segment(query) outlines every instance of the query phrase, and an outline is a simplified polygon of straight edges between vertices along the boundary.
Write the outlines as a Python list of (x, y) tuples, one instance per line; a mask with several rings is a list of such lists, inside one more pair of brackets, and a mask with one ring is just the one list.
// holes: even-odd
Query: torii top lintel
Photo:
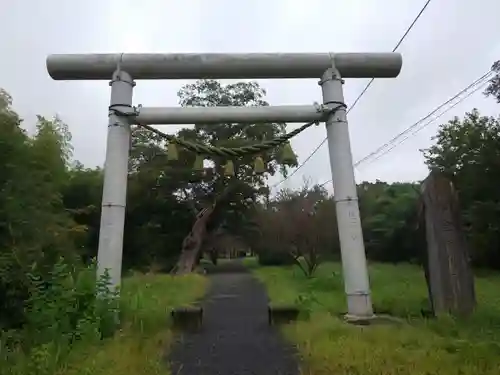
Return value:
[(333, 63), (343, 78), (392, 78), (399, 75), (402, 65), (402, 56), (398, 53), (330, 53), (242, 53), (238, 54), (220, 53), (209, 53), (205, 54), (193, 53), (146, 54), (124, 53), (102, 54), (55, 54), (47, 56), (47, 69), (51, 77), (56, 80), (110, 80), (119, 63), (121, 69), (131, 75), (134, 80), (149, 79), (268, 79), (291, 78), (319, 78)]

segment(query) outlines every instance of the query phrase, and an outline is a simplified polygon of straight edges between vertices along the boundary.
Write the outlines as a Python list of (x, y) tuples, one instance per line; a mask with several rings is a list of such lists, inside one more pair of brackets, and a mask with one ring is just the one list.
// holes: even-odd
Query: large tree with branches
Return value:
[[(190, 203), (194, 223), (190, 232), (184, 239), (180, 258), (175, 269), (178, 273), (192, 272), (202, 248), (206, 235), (223, 227), (227, 233), (236, 232), (244, 220), (245, 214), (259, 198), (267, 194), (266, 179), (277, 172), (286, 173), (286, 166), (296, 166), (295, 154), (292, 158), (282, 159), (282, 155), (286, 142), (259, 153), (252, 152), (242, 153), (236, 157), (221, 156), (216, 153), (197, 153), (182, 146), (178, 149), (174, 142), (169, 142), (165, 147), (164, 155), (172, 154), (171, 147), (175, 147), (176, 160), (168, 162), (168, 170), (176, 176), (179, 186), (178, 193)], [(263, 143), (285, 135), (286, 124), (280, 123), (238, 124), (225, 123), (221, 124), (194, 124), (193, 128), (183, 129), (177, 133), (176, 138), (181, 140), (204, 146), (235, 149)], [(201, 80), (185, 86), (179, 91), (180, 105), (185, 106), (265, 106), (269, 105), (264, 99), (266, 92), (255, 82), (242, 82), (225, 85), (213, 80)], [(254, 165), (258, 156), (261, 173), (256, 173)], [(204, 167), (191, 168), (200, 162), (201, 155), (204, 160)]]

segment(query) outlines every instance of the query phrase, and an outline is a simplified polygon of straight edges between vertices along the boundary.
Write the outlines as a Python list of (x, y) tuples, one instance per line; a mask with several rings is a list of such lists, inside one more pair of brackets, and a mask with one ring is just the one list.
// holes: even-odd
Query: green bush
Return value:
[(52, 374), (71, 349), (80, 342), (97, 341), (114, 334), (118, 326), (119, 303), (117, 292), (110, 292), (110, 279), (107, 273), (97, 280), (95, 263), (79, 270), (69, 267), (61, 258), (49, 273), (49, 277), (42, 278), (38, 272), (36, 264), (32, 268), (32, 272), (28, 275), (30, 280), (29, 296), (24, 305), (25, 323), (21, 329), (0, 332), (0, 374)]
[(258, 261), (260, 265), (265, 266), (275, 266), (290, 265), (295, 263), (293, 257), (288, 252), (267, 250), (268, 251), (263, 251), (259, 252), (258, 257)]

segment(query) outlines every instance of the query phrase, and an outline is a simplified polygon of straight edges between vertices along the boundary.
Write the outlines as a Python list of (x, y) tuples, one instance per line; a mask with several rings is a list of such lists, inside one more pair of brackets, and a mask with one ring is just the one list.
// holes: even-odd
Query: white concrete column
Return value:
[(121, 277), (123, 241), (127, 187), (129, 148), (130, 150), (130, 127), (129, 118), (124, 114), (132, 112), (132, 99), (134, 83), (130, 75), (123, 71), (118, 70), (114, 73), (111, 83), (111, 95), (108, 128), (106, 156), (104, 171), (104, 180), (98, 252), (98, 276), (103, 275), (107, 268), (111, 279), (112, 287), (120, 286)]
[(347, 297), (347, 308), (348, 312), (346, 318), (353, 320), (369, 318), (373, 316), (373, 311), (370, 294), (368, 273), (358, 203), (348, 126), (342, 86), (343, 82), (338, 71), (334, 68), (330, 68), (324, 73), (320, 82), (322, 89), (324, 105), (332, 109), (339, 108), (330, 114), (326, 122), (327, 140), (328, 144), (336, 208), (345, 290)]

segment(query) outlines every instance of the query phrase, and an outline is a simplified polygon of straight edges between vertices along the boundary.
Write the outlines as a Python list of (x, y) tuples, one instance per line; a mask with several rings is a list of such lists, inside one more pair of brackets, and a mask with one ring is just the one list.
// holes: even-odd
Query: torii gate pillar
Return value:
[[(347, 320), (370, 319), (373, 315), (373, 309), (370, 294), (369, 281), (356, 187), (346, 111), (346, 107), (341, 107), (331, 113), (326, 120), (327, 139), (334, 192), (334, 199), (335, 203), (344, 279), (344, 286), (347, 297)], [(323, 104), (333, 109), (344, 103), (343, 88), (343, 81), (338, 70), (332, 67), (324, 73), (319, 84), (322, 88)]]
[(121, 278), (123, 239), (125, 218), (127, 187), (129, 154), (130, 146), (130, 116), (125, 115), (132, 110), (133, 88), (135, 84), (127, 72), (118, 69), (112, 74), (110, 107), (108, 125), (106, 156), (104, 168), (104, 179), (98, 253), (98, 276), (102, 275), (108, 270), (112, 286), (116, 287), (120, 285)]

